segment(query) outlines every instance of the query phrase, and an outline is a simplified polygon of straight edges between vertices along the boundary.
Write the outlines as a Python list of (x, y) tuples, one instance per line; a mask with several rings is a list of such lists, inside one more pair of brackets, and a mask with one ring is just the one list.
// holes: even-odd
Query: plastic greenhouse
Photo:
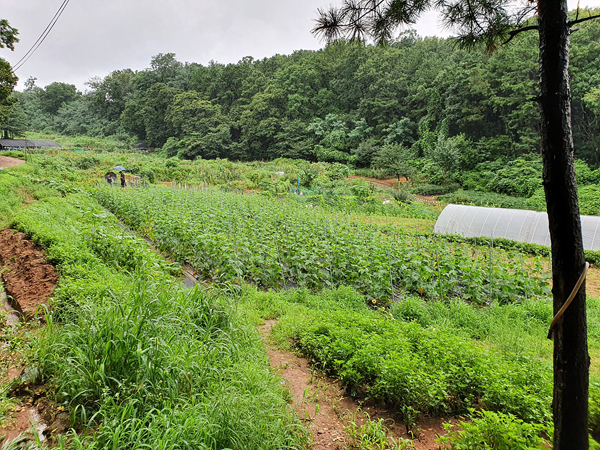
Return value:
[[(521, 242), (532, 243), (550, 247), (550, 240), (547, 213), (524, 210), (470, 206), (450, 204), (443, 210), (436, 223), (434, 229), (434, 233), (460, 235), (466, 237), (476, 237), (503, 238)], [(581, 216), (581, 222), (584, 250), (600, 250), (600, 217), (594, 216)]]

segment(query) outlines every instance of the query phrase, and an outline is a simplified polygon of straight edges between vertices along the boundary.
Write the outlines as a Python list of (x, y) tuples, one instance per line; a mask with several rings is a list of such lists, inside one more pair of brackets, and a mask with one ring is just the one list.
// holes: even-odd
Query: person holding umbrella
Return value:
[(126, 185), (126, 183), (124, 171), (126, 171), (126, 169), (124, 167), (120, 166), (115, 166), (117, 167), (113, 167), (112, 170), (116, 170), (120, 171), (120, 178), (121, 186), (123, 189)]

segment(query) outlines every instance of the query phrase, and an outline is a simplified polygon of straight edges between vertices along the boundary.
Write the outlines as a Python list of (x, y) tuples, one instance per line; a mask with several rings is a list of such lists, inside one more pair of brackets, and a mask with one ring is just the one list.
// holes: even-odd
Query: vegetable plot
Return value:
[(441, 299), (460, 298), (476, 304), (509, 303), (528, 297), (548, 295), (549, 291), (544, 280), (541, 260), (535, 259), (525, 263), (521, 254), (442, 241), (431, 235), (411, 234), (392, 226), (354, 223), (341, 216), (337, 216), (287, 200), (277, 200), (257, 195), (243, 195), (219, 192), (214, 190), (195, 192), (158, 188), (139, 190), (123, 190), (100, 188), (93, 192), (97, 199), (129, 226), (150, 238), (160, 250), (169, 254), (181, 262), (187, 262), (206, 278), (250, 282), (266, 288), (306, 287), (315, 290), (349, 284), (366, 295), (374, 303), (387, 303), (407, 293), (417, 293), (424, 297)]

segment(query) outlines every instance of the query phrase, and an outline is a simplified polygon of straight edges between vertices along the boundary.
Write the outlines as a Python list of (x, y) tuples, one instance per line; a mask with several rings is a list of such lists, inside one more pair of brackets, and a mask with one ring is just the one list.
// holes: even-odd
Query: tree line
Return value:
[[(444, 175), (455, 167), (469, 170), (481, 162), (515, 158), (531, 153), (539, 153), (538, 62), (537, 34), (523, 34), (491, 54), (458, 48), (451, 39), (418, 36), (409, 30), (384, 47), (351, 42), (335, 42), (318, 51), (302, 51), (256, 60), (248, 56), (235, 64), (210, 63), (206, 65), (179, 62), (173, 53), (155, 55), (146, 70), (123, 69), (89, 80), (83, 93), (71, 84), (56, 82), (41, 88), (33, 77), (26, 81), (23, 92), (13, 92), (7, 113), (0, 117), (0, 129), (7, 138), (28, 131), (48, 131), (72, 135), (111, 136), (132, 142), (143, 141), (151, 147), (163, 149), (167, 155), (190, 159), (228, 158), (235, 160), (267, 160), (279, 157), (298, 158), (314, 161), (350, 163), (357, 167), (389, 167), (398, 175), (411, 175), (404, 161), (426, 156), (437, 163)], [(583, 22), (572, 36), (571, 67), (573, 125), (576, 156), (597, 168), (600, 164), (600, 23)]]

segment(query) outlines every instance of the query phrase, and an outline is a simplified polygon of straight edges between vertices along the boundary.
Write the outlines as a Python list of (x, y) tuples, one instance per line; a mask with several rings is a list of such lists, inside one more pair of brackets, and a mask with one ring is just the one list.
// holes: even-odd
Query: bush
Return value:
[(579, 186), (598, 183), (600, 180), (600, 168), (592, 171), (586, 162), (578, 159), (576, 159), (574, 164), (575, 166), (576, 179)]
[(529, 197), (541, 186), (542, 166), (541, 159), (537, 156), (534, 157), (522, 158), (511, 161), (498, 160), (494, 161), (488, 161), (477, 165), (474, 170), (469, 171), (465, 171), (460, 174), (460, 181), (463, 187), (469, 190), (482, 191), (489, 191), (501, 194), (520, 197)]
[(580, 214), (587, 215), (600, 215), (600, 185), (586, 185), (578, 188), (579, 204), (580, 210)]
[(393, 193), (394, 200), (401, 203), (411, 203), (411, 197), (407, 191), (405, 190), (394, 190)]
[(437, 199), (448, 203), (495, 207), (514, 209), (533, 209), (528, 199), (501, 194), (486, 192), (469, 191), (461, 189), (453, 193), (442, 195)]
[(452, 431), (454, 427), (450, 424), (445, 424), (445, 428), (449, 432), (447, 436), (442, 436), (437, 440), (441, 444), (440, 448), (450, 450), (479, 450), (483, 449), (496, 450), (539, 450), (548, 448), (549, 442), (545, 439), (550, 433), (549, 427), (526, 423), (510, 414), (482, 410), (476, 412), (472, 422), (462, 421), (457, 424), (460, 430)]
[(427, 184), (414, 187), (410, 189), (410, 193), (428, 196), (437, 195), (442, 195), (455, 192), (460, 189), (460, 185), (456, 183), (450, 183), (452, 184), (442, 185)]

